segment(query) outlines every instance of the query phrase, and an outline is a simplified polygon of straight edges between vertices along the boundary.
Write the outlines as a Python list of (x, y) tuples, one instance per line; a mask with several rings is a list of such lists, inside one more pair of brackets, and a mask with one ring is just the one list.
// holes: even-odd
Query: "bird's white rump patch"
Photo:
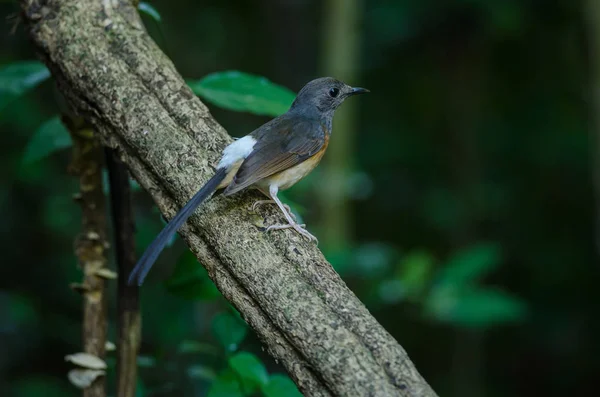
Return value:
[(257, 141), (252, 136), (248, 135), (233, 142), (229, 145), (223, 150), (223, 155), (217, 167), (218, 168), (228, 168), (237, 162), (246, 158), (252, 152), (253, 148)]

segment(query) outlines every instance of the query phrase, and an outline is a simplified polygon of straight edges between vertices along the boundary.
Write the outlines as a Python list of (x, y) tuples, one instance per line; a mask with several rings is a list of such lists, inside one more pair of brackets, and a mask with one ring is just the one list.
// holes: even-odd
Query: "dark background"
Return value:
[[(236, 70), (261, 75), (296, 92), (310, 79), (329, 74), (370, 89), (371, 94), (350, 100), (336, 116), (330, 150), (320, 168), (284, 195), (319, 238), (320, 246), (348, 284), (382, 324), (404, 347), (417, 367), (440, 396), (573, 396), (594, 394), (600, 370), (598, 260), (594, 176), (593, 148), (597, 133), (593, 123), (594, 40), (593, 3), (567, 0), (491, 0), (247, 1), (160, 1), (151, 2), (163, 19), (159, 24), (144, 15), (148, 30), (185, 78), (197, 79), (215, 71)], [(71, 247), (80, 225), (80, 209), (70, 200), (78, 182), (66, 172), (71, 153), (65, 149), (34, 163), (22, 163), (23, 153), (36, 129), (60, 110), (60, 96), (50, 80), (0, 111), (0, 233), (0, 391), (11, 396), (65, 396), (79, 393), (65, 378), (70, 367), (62, 357), (80, 350), (81, 299), (68, 285), (82, 279)], [(165, 285), (176, 263), (186, 260), (184, 244), (179, 239), (162, 257), (142, 289), (144, 354), (140, 377), (144, 395), (206, 395), (211, 377), (197, 379), (187, 369), (194, 365), (220, 370), (220, 358), (180, 355), (182, 340), (215, 344), (209, 325), (214, 314), (228, 309), (222, 298), (187, 297)], [(1, 1), (0, 65), (36, 58), (21, 25), (10, 34), (18, 8), (15, 2)], [(139, 254), (163, 224), (144, 191), (135, 191)], [(221, 109), (209, 104), (212, 114), (234, 136), (243, 136), (269, 118)], [(252, 334), (240, 346), (259, 355), (271, 373), (284, 371), (265, 354)], [(110, 339), (115, 341), (115, 287), (111, 285)], [(337, 28), (354, 19), (348, 34), (336, 35)]]

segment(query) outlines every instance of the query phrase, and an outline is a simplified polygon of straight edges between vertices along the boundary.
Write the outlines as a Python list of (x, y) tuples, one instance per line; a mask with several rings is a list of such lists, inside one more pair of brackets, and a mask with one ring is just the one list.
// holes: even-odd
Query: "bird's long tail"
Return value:
[(130, 285), (136, 284), (141, 285), (152, 266), (170, 239), (188, 218), (193, 214), (197, 207), (209, 197), (217, 188), (227, 175), (227, 168), (219, 168), (215, 174), (188, 202), (168, 223), (148, 247), (129, 276), (128, 283)]

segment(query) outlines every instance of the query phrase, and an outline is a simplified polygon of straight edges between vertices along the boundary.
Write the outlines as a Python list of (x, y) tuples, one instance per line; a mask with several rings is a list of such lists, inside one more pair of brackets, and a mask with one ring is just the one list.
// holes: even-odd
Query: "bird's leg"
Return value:
[(288, 225), (284, 225), (278, 224), (267, 227), (266, 231), (277, 230), (292, 228), (310, 241), (314, 240), (318, 243), (317, 238), (307, 231), (304, 227), (306, 225), (301, 225), (296, 223), (292, 218), (286, 209), (283, 203), (278, 199), (277, 194), (278, 190), (277, 186), (271, 185), (269, 189), (269, 195), (271, 198), (278, 206), (283, 213), (285, 217), (288, 222)]
[[(255, 202), (254, 202), (251, 208), (252, 211), (256, 211), (257, 207), (264, 204), (272, 204), (270, 203), (276, 204), (276, 200), (259, 200)], [(296, 221), (296, 217), (291, 210), (291, 209), (288, 204), (283, 204), (284, 207), (290, 216)]]

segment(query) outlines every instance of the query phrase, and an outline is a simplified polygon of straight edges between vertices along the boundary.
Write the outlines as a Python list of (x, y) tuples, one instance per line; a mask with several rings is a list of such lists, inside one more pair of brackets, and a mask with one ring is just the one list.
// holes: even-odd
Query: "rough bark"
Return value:
[[(103, 162), (103, 148), (91, 129), (85, 126), (82, 120), (63, 119), (70, 132), (73, 143), (73, 152), (72, 161), (68, 168), (71, 173), (79, 178), (80, 188), (80, 193), (76, 195), (76, 201), (81, 205), (82, 213), (82, 231), (77, 237), (75, 243), (75, 252), (84, 277), (82, 283), (77, 286), (83, 297), (83, 322), (82, 333), (83, 351), (104, 360), (107, 328), (106, 278), (101, 273), (107, 268), (106, 250), (108, 246), (106, 234), (105, 200), (103, 190), (102, 172)], [(105, 376), (100, 376), (93, 381), (91, 385), (83, 390), (83, 397), (105, 397)]]
[(139, 306), (139, 290), (137, 286), (131, 286), (127, 285), (128, 276), (136, 264), (134, 226), (134, 221), (128, 172), (126, 167), (118, 158), (114, 150), (106, 149), (106, 161), (109, 177), (112, 216), (113, 222), (117, 269), (118, 278), (117, 293), (118, 318), (117, 373), (117, 397), (134, 397), (136, 392), (137, 374), (137, 355), (141, 340), (141, 318)]
[[(216, 197), (205, 204), (180, 232), (225, 297), (232, 302), (267, 347), (270, 354), (283, 364), (302, 392), (308, 395), (434, 396), (434, 392), (419, 374), (403, 349), (377, 322), (335, 272), (315, 245), (305, 241), (291, 230), (266, 235), (261, 224), (273, 223), (281, 217), (274, 208), (262, 208), (260, 218), (247, 209), (259, 195), (250, 192), (231, 197)], [(135, 8), (126, 2), (89, 0), (23, 0), (24, 20), (41, 57), (49, 67), (61, 90), (73, 108), (88, 119), (101, 134), (105, 144), (116, 149), (132, 174), (151, 195), (163, 213), (170, 218), (213, 173), (221, 151), (232, 140), (188, 88), (175, 68), (145, 32)]]

